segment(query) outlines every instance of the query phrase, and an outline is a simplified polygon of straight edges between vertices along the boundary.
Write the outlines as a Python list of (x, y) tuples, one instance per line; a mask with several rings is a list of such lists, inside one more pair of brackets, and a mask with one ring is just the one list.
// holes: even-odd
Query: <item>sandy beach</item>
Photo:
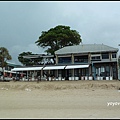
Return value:
[(7, 82), (0, 82), (0, 118), (40, 118), (38, 119), (47, 118), (84, 118), (120, 118), (120, 81), (116, 80), (106, 80), (96, 81), (90, 80), (92, 81), (84, 80), (80, 80), (78, 81), (42, 81), (38, 83), (36, 82), (18, 82), (20, 81), (14, 82), (15, 81)]

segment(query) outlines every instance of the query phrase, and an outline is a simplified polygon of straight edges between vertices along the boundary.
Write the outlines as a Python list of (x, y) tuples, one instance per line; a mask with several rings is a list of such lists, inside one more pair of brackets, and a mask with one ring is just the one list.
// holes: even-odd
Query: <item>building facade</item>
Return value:
[[(16, 68), (12, 70), (16, 71), (20, 71), (25, 70), (30, 71), (30, 70), (35, 72), (35, 71), (40, 73), (40, 76), (43, 77), (45, 73), (49, 74), (48, 73), (52, 75), (56, 78), (56, 80), (60, 79), (61, 80), (84, 80), (101, 80), (118, 79), (118, 48), (114, 48), (103, 44), (80, 44), (82, 45), (69, 46), (62, 48), (56, 51), (55, 52), (55, 63), (51, 65), (36, 66), (31, 69), (30, 67), (24, 68)], [(37, 75), (36, 72), (35, 74)]]
[[(79, 77), (79, 79), (84, 76), (88, 77), (91, 76), (94, 78), (92, 79), (100, 79), (100, 77), (102, 77), (101, 79), (109, 79), (106, 77), (113, 77), (113, 79), (118, 79), (118, 59), (117, 54), (118, 50), (119, 49), (115, 48), (102, 44), (83, 44), (85, 45), (68, 46), (61, 49), (55, 52), (56, 58), (56, 64), (59, 65), (65, 65), (63, 64), (70, 65), (74, 65), (72, 66), (79, 65), (87, 65), (89, 66), (85, 68), (81, 66), (80, 68), (74, 68), (73, 66), (73, 69), (70, 68), (65, 71), (65, 76), (75, 76)], [(61, 70), (61, 74), (63, 74), (62, 72)]]
[(13, 69), (17, 67), (20, 67), (20, 65), (17, 65), (13, 63), (7, 62), (6, 68), (5, 66), (3, 69), (0, 67), (0, 82), (2, 80), (3, 82), (3, 77), (4, 75), (4, 80), (9, 80), (7, 81), (12, 80), (13, 80), (12, 77), (15, 77), (18, 73), (10, 70)]

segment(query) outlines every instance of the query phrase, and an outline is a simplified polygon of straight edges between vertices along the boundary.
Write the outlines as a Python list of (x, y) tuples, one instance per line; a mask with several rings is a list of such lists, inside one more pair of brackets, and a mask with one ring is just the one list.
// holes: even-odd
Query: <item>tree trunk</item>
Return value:
[(4, 77), (5, 79), (4, 74), (4, 70), (2, 66), (3, 77), (3, 81), (5, 80)]

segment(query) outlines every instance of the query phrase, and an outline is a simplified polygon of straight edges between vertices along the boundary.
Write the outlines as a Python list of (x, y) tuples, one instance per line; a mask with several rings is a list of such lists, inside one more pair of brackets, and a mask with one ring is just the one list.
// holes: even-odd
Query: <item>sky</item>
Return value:
[(113, 2), (107, 1), (89, 1), (91, 2), (85, 1), (9, 1), (11, 2), (5, 1), (0, 1), (0, 47), (4, 47), (8, 49), (9, 53), (12, 57), (11, 63), (14, 63), (19, 65), (22, 64), (18, 61), (18, 57), (20, 53), (25, 52), (31, 52), (34, 54), (43, 54), (45, 49), (38, 47), (35, 43), (38, 39), (42, 32), (42, 31), (46, 31), (59, 25), (69, 26), (71, 30), (75, 30), (78, 31), (81, 36), (83, 45), (84, 44), (104, 44), (119, 49), (118, 55), (120, 55), (120, 46), (117, 45), (120, 44), (120, 1), (111, 1)]

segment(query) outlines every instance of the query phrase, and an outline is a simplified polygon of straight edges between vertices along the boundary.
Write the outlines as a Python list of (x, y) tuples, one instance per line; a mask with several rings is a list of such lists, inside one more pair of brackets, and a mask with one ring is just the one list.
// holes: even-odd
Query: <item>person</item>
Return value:
[(9, 77), (12, 78), (12, 73), (11, 74), (10, 72)]
[(47, 81), (49, 81), (50, 74), (49, 76), (49, 74), (44, 72), (43, 74), (46, 76)]
[(38, 77), (38, 83), (40, 80), (40, 74)]

